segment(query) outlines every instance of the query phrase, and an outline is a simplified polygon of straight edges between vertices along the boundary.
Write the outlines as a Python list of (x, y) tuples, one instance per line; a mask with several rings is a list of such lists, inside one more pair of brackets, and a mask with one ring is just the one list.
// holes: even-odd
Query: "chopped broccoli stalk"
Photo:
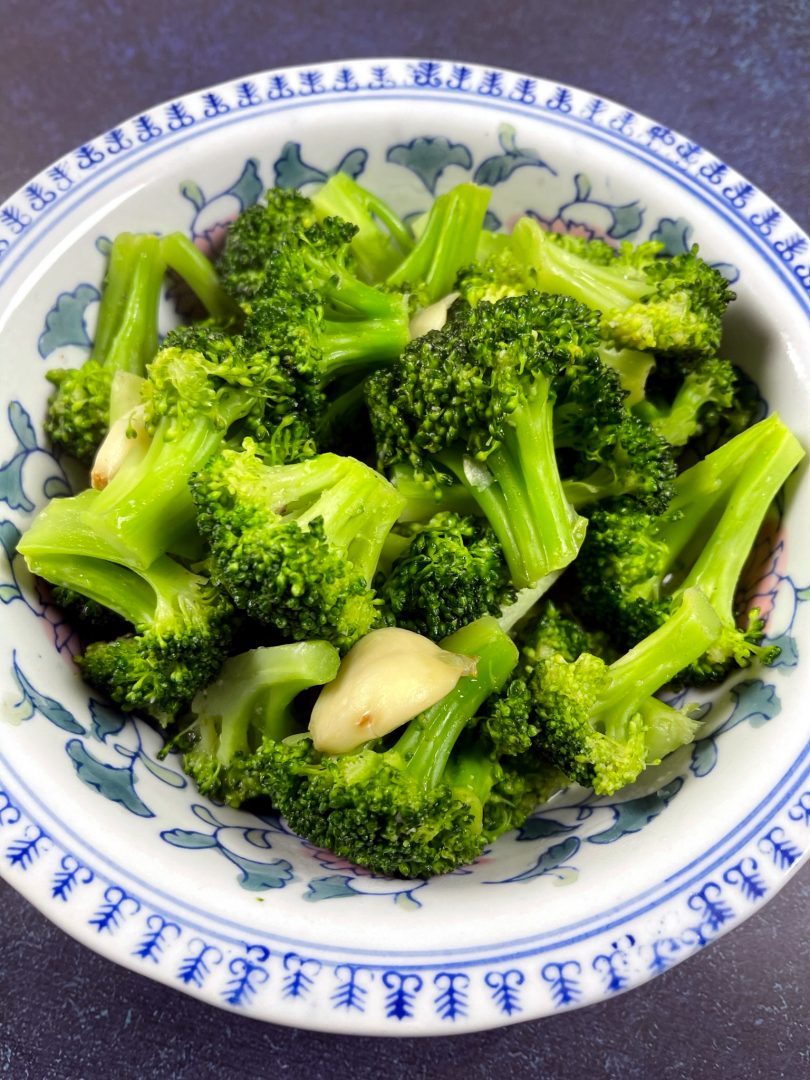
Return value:
[(629, 409), (645, 399), (647, 381), (655, 364), (655, 358), (651, 353), (633, 349), (617, 349), (605, 344), (599, 346), (599, 356), (603, 363), (617, 373), (621, 387), (626, 394), (625, 403)]
[(489, 189), (467, 183), (457, 185), (451, 191), (436, 198), (431, 207), (423, 229), (413, 249), (387, 279), (388, 286), (415, 288), (421, 306), (428, 306), (452, 291), (459, 269), (474, 261), (491, 193)]
[(486, 614), (494, 615), (515, 598), (502, 551), (493, 531), (484, 521), (441, 511), (425, 523), (410, 527), (406, 540), (407, 548), (396, 556), (390, 572), (377, 587), (386, 614), (393, 624), (437, 640), (448, 636), (463, 626)]
[(516, 588), (530, 586), (573, 560), (583, 537), (584, 523), (565, 497), (554, 448), (554, 410), (557, 385), (567, 366), (589, 348), (594, 334), (590, 319), (574, 301), (532, 293), (491, 304), (455, 305), (445, 328), (410, 342), (397, 366), (373, 374), (367, 381), (369, 409), (382, 468), (409, 462), (419, 480), (450, 469), (489, 521), (501, 545)]
[(226, 449), (191, 480), (199, 530), (211, 549), (218, 576), (241, 610), (297, 639), (325, 638), (344, 650), (379, 622), (379, 606), (371, 587), (384, 542), (401, 509), (402, 501), (383, 476), (356, 460), (326, 453), (299, 463), (273, 467), (265, 466), (248, 443), (242, 453)]
[(705, 652), (721, 633), (721, 621), (701, 591), (689, 588), (682, 593), (666, 620), (650, 635), (611, 665), (586, 651), (571, 662), (558, 653), (539, 657), (527, 679), (538, 748), (571, 779), (606, 796), (633, 782), (645, 767), (694, 737), (694, 723), (675, 717), (676, 711), (662, 702), (654, 706), (647, 700)]
[(405, 224), (385, 201), (359, 185), (345, 173), (339, 172), (332, 176), (312, 197), (312, 206), (319, 221), (332, 216), (349, 222), (357, 227), (357, 232), (351, 242), (351, 249), (356, 261), (358, 276), (370, 283), (382, 282), (414, 247), (413, 236)]
[[(474, 677), (464, 677), (444, 699), (411, 721), (390, 749), (370, 743), (360, 750), (334, 757), (317, 753), (307, 739), (290, 740), (268, 747), (262, 763), (256, 762), (253, 784), (264, 787), (293, 829), (310, 841), (380, 873), (417, 878), (448, 872), (474, 859), (494, 836), (494, 826), (486, 814), (486, 800), (502, 779), (503, 771), (484, 745), (466, 744), (465, 729), (487, 698), (503, 686), (516, 662), (518, 650), (492, 619), (484, 617), (442, 642), (444, 648), (478, 658)], [(526, 807), (522, 804), (517, 813), (496, 815), (499, 833), (518, 824)]]
[(447, 511), (469, 516), (480, 512), (474, 499), (470, 497), (462, 484), (454, 479), (449, 473), (442, 477), (440, 483), (433, 483), (419, 478), (412, 465), (400, 462), (389, 469), (389, 479), (396, 490), (406, 500), (399, 519), (400, 523), (425, 522), (438, 512)]
[(142, 376), (158, 348), (158, 307), (165, 266), (158, 239), (153, 236), (124, 233), (117, 236), (111, 248), (92, 353), (78, 369), (51, 369), (46, 376), (57, 388), (48, 405), (45, 423), (46, 431), (54, 444), (89, 466), (110, 425), (110, 394), (114, 375), (120, 371)]
[(240, 777), (248, 760), (266, 740), (279, 741), (306, 728), (298, 720), (293, 706), (296, 699), (304, 690), (330, 682), (337, 675), (340, 659), (334, 647), (323, 641), (306, 641), (290, 644), (258, 648), (234, 656), (227, 660), (214, 681), (196, 694), (191, 704), (187, 725), (174, 742), (183, 749), (183, 769), (192, 777), (202, 793), (224, 801), (236, 801)]
[(163, 259), (167, 266), (186, 282), (200, 300), (211, 317), (222, 323), (227, 323), (235, 317), (237, 308), (222, 285), (216, 270), (211, 262), (192, 240), (182, 233), (176, 232), (162, 237), (160, 241), (160, 251)]
[(76, 661), (86, 679), (126, 710), (145, 711), (164, 725), (186, 706), (196, 692), (210, 682), (225, 658), (233, 629), (233, 612), (230, 603), (204, 576), (191, 572), (166, 555), (158, 559), (147, 569), (134, 569), (95, 557), (74, 554), (69, 551), (25, 555), (30, 570), (51, 583), (85, 597), (120, 616), (134, 627), (134, 632), (109, 641), (94, 641)]
[(723, 632), (702, 657), (682, 673), (685, 681), (700, 683), (721, 680), (733, 664), (744, 667), (756, 659), (769, 664), (779, 655), (776, 647), (760, 645), (764, 628), (757, 609), (747, 612), (747, 627), (739, 628), (735, 601), (739, 578), (770, 504), (805, 452), (775, 414), (720, 447), (676, 478), (674, 498), (669, 509), (658, 518), (621, 502), (594, 513), (577, 567), (583, 610), (627, 643), (635, 643), (664, 621), (685, 590), (696, 586), (704, 592), (722, 619)]

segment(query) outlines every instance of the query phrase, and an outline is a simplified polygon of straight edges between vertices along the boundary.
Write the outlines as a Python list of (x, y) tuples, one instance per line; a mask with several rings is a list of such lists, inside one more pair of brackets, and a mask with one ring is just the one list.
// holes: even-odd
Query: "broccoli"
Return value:
[(440, 511), (425, 523), (412, 526), (406, 530), (407, 549), (394, 560), (390, 573), (376, 586), (386, 614), (394, 624), (437, 640), (446, 637), (484, 614), (494, 615), (515, 599), (515, 591), (511, 584), (500, 546), (494, 533), (485, 521)]
[(645, 420), (672, 446), (682, 447), (695, 437), (714, 427), (737, 403), (738, 374), (730, 361), (714, 356), (698, 358), (695, 364), (687, 368), (686, 373), (679, 369), (676, 376), (677, 386), (669, 401), (650, 392), (634, 406), (634, 413)]
[(308, 228), (316, 222), (315, 210), (310, 201), (296, 192), (279, 188), (268, 190), (264, 202), (245, 208), (228, 229), (225, 246), (217, 265), (222, 284), (227, 293), (240, 304), (251, 299), (264, 286), (267, 260), (289, 233)]
[(459, 285), (462, 295), (472, 303), (524, 292), (530, 289), (571, 296), (600, 313), (603, 331), (608, 342), (617, 347), (667, 354), (715, 355), (720, 343), (722, 315), (734, 295), (722, 275), (699, 257), (697, 246), (685, 254), (667, 258), (661, 257), (662, 245), (651, 241), (636, 246), (624, 241), (617, 251), (605, 242), (546, 232), (533, 218), (523, 216), (514, 227), (508, 247), (499, 247), (483, 266), (473, 266), (461, 274)]
[(351, 242), (351, 249), (359, 278), (370, 283), (381, 283), (414, 248), (414, 239), (409, 229), (386, 202), (359, 185), (345, 173), (339, 172), (332, 176), (311, 198), (312, 207), (317, 219), (321, 221), (331, 216), (350, 222), (358, 228)]
[(190, 480), (197, 515), (197, 526), (210, 549), (219, 579), (243, 612), (295, 639), (325, 638), (344, 650), (378, 623), (381, 614), (371, 586), (384, 541), (400, 511), (403, 502), (383, 476), (356, 460), (325, 453), (300, 463), (273, 467), (263, 464), (248, 440), (242, 452), (225, 449)]
[(110, 396), (115, 372), (127, 372), (141, 377), (158, 349), (158, 308), (162, 283), (166, 267), (159, 240), (155, 236), (121, 233), (115, 239), (111, 248), (92, 351), (86, 361), (77, 369), (51, 369), (46, 376), (56, 389), (48, 404), (44, 428), (54, 445), (86, 464), (90, 464), (110, 425)]
[(24, 538), (26, 560), (31, 572), (118, 615), (134, 628), (134, 633), (125, 634), (110, 641), (95, 641), (76, 661), (86, 680), (126, 710), (144, 711), (165, 725), (186, 706), (195, 693), (210, 682), (226, 657), (235, 621), (231, 602), (202, 574), (192, 572), (167, 555), (157, 559), (146, 569), (133, 569), (105, 559), (57, 550), (33, 550)]
[(576, 567), (580, 585), (579, 600), (582, 610), (628, 645), (636, 643), (664, 622), (687, 588), (698, 587), (704, 592), (722, 619), (723, 633), (707, 652), (682, 672), (683, 680), (697, 684), (721, 680), (734, 664), (745, 667), (755, 659), (771, 664), (778, 654), (776, 647), (760, 645), (764, 628), (757, 609), (747, 612), (747, 627), (738, 627), (735, 596), (740, 576), (768, 507), (803, 455), (802, 447), (775, 414), (740, 434), (679, 475), (674, 484), (675, 494), (668, 511), (657, 517), (623, 501), (597, 510), (591, 517), (588, 535)]
[(356, 276), (352, 263), (350, 244), (357, 230), (352, 224), (331, 218), (305, 229), (289, 232), (281, 243), (266, 256), (261, 285), (243, 303), (245, 314), (244, 335), (254, 346), (282, 359), (284, 364), (321, 388), (350, 372), (359, 375), (396, 360), (409, 339), (407, 301), (402, 295), (367, 284)]
[[(590, 652), (582, 652), (573, 660), (551, 649), (539, 653), (522, 685), (510, 691), (519, 708), (529, 704), (534, 746), (572, 780), (593, 789), (598, 795), (608, 795), (633, 782), (648, 764), (658, 763), (665, 754), (694, 739), (697, 724), (686, 714), (651, 696), (706, 652), (722, 631), (719, 617), (698, 588), (684, 589), (668, 616), (655, 631), (610, 665)], [(503, 717), (495, 714), (501, 729), (506, 725)]]
[(458, 271), (474, 260), (483, 225), (491, 191), (473, 184), (465, 183), (456, 186), (450, 191), (436, 198), (429, 211), (422, 231), (412, 250), (387, 279), (387, 285), (415, 291), (415, 307), (424, 307), (437, 301), (453, 290)]
[(446, 327), (411, 342), (398, 365), (371, 375), (365, 384), (381, 468), (410, 463), (417, 481), (427, 478), (441, 492), (447, 470), (460, 481), (489, 522), (502, 546), (514, 586), (528, 587), (574, 560), (584, 533), (584, 523), (568, 499), (556, 455), (556, 446), (566, 447), (591, 470), (606, 457), (638, 488), (659, 485), (666, 497), (666, 483), (648, 466), (649, 454), (640, 468), (624, 467), (620, 454), (630, 459), (635, 447), (619, 443), (619, 453), (614, 453), (621, 424), (630, 423), (616, 375), (605, 368), (597, 356), (598, 328), (592, 314), (573, 299), (530, 293), (472, 307), (462, 301), (452, 306)]
[(160, 242), (160, 253), (167, 267), (185, 281), (201, 302), (212, 319), (223, 324), (231, 323), (237, 316), (238, 308), (229, 296), (221, 283), (216, 269), (200, 249), (184, 234), (177, 232), (161, 237)]
[[(443, 648), (477, 658), (476, 676), (462, 678), (446, 697), (409, 722), (392, 746), (374, 742), (347, 754), (329, 756), (318, 753), (305, 737), (265, 745), (254, 760), (254, 790), (264, 790), (295, 831), (312, 842), (379, 873), (416, 878), (445, 873), (473, 860), (496, 835), (518, 825), (543, 794), (544, 768), (522, 778), (504, 771), (487, 747), (467, 732), (468, 725), (488, 697), (504, 685), (517, 659), (517, 649), (492, 618), (486, 616), (464, 628), (442, 643)], [(514, 802), (509, 800), (509, 787), (514, 790)]]
[(338, 672), (339, 653), (325, 641), (306, 641), (249, 650), (227, 659), (214, 681), (196, 694), (191, 703), (189, 715), (181, 719), (183, 730), (172, 743), (183, 750), (183, 770), (194, 779), (201, 792), (219, 800), (239, 804), (251, 793), (242, 788), (242, 778), (251, 757), (266, 740), (279, 741), (306, 728), (298, 722), (294, 708), (295, 700), (304, 690), (330, 682)]

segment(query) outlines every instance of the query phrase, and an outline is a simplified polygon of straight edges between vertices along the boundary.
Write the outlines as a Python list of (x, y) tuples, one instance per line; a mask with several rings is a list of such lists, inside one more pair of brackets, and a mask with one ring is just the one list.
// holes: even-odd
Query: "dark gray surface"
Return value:
[[(251, 0), (230, 7), (217, 0), (191, 0), (182, 5), (143, 0), (135, 6), (108, 0), (35, 6), (21, 0), (0, 0), (0, 201), (54, 158), (138, 110), (201, 86), (272, 66), (351, 56), (398, 55), (455, 57), (523, 70), (611, 96), (691, 137), (740, 170), (807, 228), (810, 189), (806, 113), (810, 53), (810, 3), (799, 2), (591, 2), (492, 4), (486, 21), (470, 3), (413, 0), (406, 5), (304, 0), (289, 5)], [(810, 944), (806, 931), (810, 897), (810, 870), (806, 866), (768, 907), (712, 947), (636, 992), (592, 1008), (481, 1035), (420, 1041), (339, 1038), (273, 1027), (220, 1012), (114, 966), (65, 937), (5, 885), (0, 885), (0, 1074), (19, 1080), (57, 1078), (322, 1077), (327, 1075), (488, 1078), (494, 1075), (646, 1079), (650, 1077), (799, 1078), (810, 1075)]]

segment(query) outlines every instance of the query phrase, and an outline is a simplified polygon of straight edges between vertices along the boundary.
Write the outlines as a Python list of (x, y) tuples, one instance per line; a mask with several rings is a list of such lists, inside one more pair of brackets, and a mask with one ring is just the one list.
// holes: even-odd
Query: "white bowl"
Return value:
[(263, 73), (155, 107), (65, 156), (0, 207), (0, 356), (5, 402), (0, 428), (0, 570), (2, 693), (0, 736), (0, 857), (4, 877), (66, 931), (117, 962), (225, 1008), (281, 1023), (331, 1031), (394, 1035), (449, 1033), (498, 1026), (599, 1000), (646, 981), (740, 922), (780, 887), (806, 854), (810, 840), (810, 748), (806, 730), (809, 556), (803, 538), (810, 494), (804, 475), (793, 483), (779, 530), (760, 541), (754, 587), (769, 615), (768, 632), (784, 646), (776, 668), (743, 672), (713, 697), (703, 738), (647, 775), (642, 786), (607, 801), (572, 792), (532, 817), (521, 832), (503, 838), (473, 866), (438, 880), (405, 882), (373, 876), (299, 840), (279, 822), (212, 805), (196, 793), (172, 758), (158, 764), (159, 738), (146, 724), (126, 719), (87, 690), (72, 664), (72, 631), (38, 591), (13, 553), (18, 532), (67, 479), (41, 433), (49, 367), (82, 361), (91, 336), (106, 241), (120, 230), (186, 230), (202, 245), (214, 243), (235, 214), (273, 184), (308, 186), (342, 167), (390, 199), (402, 213), (423, 212), (437, 193), (466, 178), (493, 185), (492, 211), (503, 225), (530, 209), (552, 228), (614, 238), (661, 238), (673, 254), (697, 240), (706, 259), (721, 264), (740, 295), (728, 317), (726, 351), (756, 378), (768, 402), (810, 446), (808, 239), (770, 200), (722, 162), (679, 135), (606, 99), (527, 76), (458, 63), (383, 59), (354, 61)]

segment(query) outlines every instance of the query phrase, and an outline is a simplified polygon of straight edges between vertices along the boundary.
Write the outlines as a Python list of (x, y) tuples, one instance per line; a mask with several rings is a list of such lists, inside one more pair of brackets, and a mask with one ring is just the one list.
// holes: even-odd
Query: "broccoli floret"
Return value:
[[(570, 298), (543, 296), (535, 292), (473, 307), (461, 302), (453, 306), (446, 326), (411, 342), (396, 367), (372, 375), (367, 381), (369, 406), (381, 468), (408, 462), (419, 480), (427, 478), (440, 486), (442, 468), (455, 475), (489, 521), (503, 549), (515, 587), (529, 587), (575, 559), (585, 528), (565, 494), (554, 447), (561, 427), (566, 427), (569, 441), (588, 446), (591, 425), (581, 423), (573, 403), (592, 402), (594, 413), (600, 411), (606, 373), (596, 354), (597, 333), (591, 313)], [(609, 412), (622, 406), (614, 375)], [(556, 405), (559, 393), (563, 419), (555, 434)]]
[(698, 358), (697, 362), (685, 371), (678, 371), (678, 384), (670, 398), (649, 394), (634, 407), (635, 414), (648, 422), (657, 433), (673, 446), (682, 447), (693, 438), (712, 428), (736, 406), (738, 378), (736, 368), (727, 360), (713, 356)]
[(227, 654), (234, 623), (233, 608), (227, 598), (202, 575), (188, 570), (169, 556), (158, 557), (147, 569), (135, 570), (104, 559), (62, 552), (56, 546), (52, 552), (34, 553), (26, 548), (26, 560), (31, 571), (63, 589), (71, 590), (121, 617), (134, 627), (134, 633), (92, 643), (76, 661), (85, 678), (124, 709), (144, 711), (162, 723), (168, 723), (217, 672)]
[(360, 375), (396, 360), (409, 339), (407, 301), (403, 295), (361, 282), (353, 268), (350, 245), (357, 227), (331, 217), (304, 230), (292, 232), (266, 257), (261, 287), (243, 303), (246, 314), (244, 334), (252, 342), (321, 388), (349, 373)]
[(388, 472), (389, 480), (406, 502), (398, 520), (405, 524), (413, 522), (426, 522), (438, 512), (448, 511), (468, 516), (480, 514), (477, 504), (462, 484), (449, 473), (437, 471), (429, 480), (422, 478), (412, 465), (399, 461)]
[(333, 216), (349, 222), (358, 228), (351, 242), (351, 248), (358, 275), (362, 280), (372, 283), (382, 283), (414, 248), (414, 240), (411, 231), (386, 202), (359, 185), (345, 173), (337, 172), (312, 197), (312, 206), (318, 221)]
[(533, 218), (523, 216), (514, 227), (508, 248), (499, 248), (488, 264), (475, 266), (461, 275), (459, 286), (463, 296), (472, 302), (525, 292), (530, 289), (570, 296), (601, 313), (603, 332), (610, 343), (617, 347), (661, 353), (715, 355), (720, 343), (722, 315), (734, 295), (722, 275), (699, 257), (697, 247), (685, 254), (667, 258), (661, 257), (662, 246), (654, 241), (635, 246), (626, 241), (616, 250), (601, 241), (561, 235), (543, 230)]
[(645, 509), (654, 513), (663, 512), (671, 501), (677, 465), (669, 443), (652, 425), (638, 417), (626, 413), (618, 423), (603, 429), (604, 445), (592, 455), (582, 454), (571, 460), (563, 486), (567, 498), (576, 511), (587, 512), (596, 504), (620, 496), (628, 496)]
[(191, 703), (189, 716), (182, 718), (183, 731), (172, 743), (183, 750), (183, 770), (192, 777), (202, 793), (237, 806), (253, 792), (245, 788), (241, 779), (250, 768), (249, 759), (268, 740), (279, 741), (305, 729), (299, 721), (294, 708), (295, 700), (304, 690), (330, 682), (336, 676), (340, 660), (337, 650), (325, 641), (307, 641), (248, 650), (227, 660), (212, 683), (197, 693)]
[[(410, 722), (390, 748), (375, 742), (345, 755), (329, 756), (316, 752), (309, 739), (294, 739), (266, 746), (255, 759), (255, 787), (265, 790), (293, 829), (310, 841), (382, 874), (418, 878), (448, 872), (474, 859), (497, 834), (522, 822), (526, 812), (525, 797), (509, 816), (507, 796), (497, 786), (510, 780), (494, 757), (480, 741), (466, 736), (465, 729), (487, 698), (504, 684), (516, 662), (518, 650), (492, 619), (484, 617), (442, 642), (444, 648), (477, 658), (476, 676), (461, 678), (453, 692)], [(497, 800), (491, 813), (486, 810), (490, 798)]]
[(776, 647), (760, 645), (764, 628), (757, 609), (745, 613), (746, 627), (739, 627), (735, 599), (740, 575), (771, 502), (804, 454), (801, 446), (775, 414), (729, 441), (683, 473), (674, 482), (675, 495), (668, 510), (657, 518), (623, 502), (596, 511), (591, 518), (588, 535), (577, 564), (582, 610), (631, 646), (664, 622), (687, 588), (699, 587), (722, 619), (723, 634), (682, 676), (686, 682), (699, 683), (721, 680), (733, 664), (744, 667), (756, 659), (769, 664), (779, 655)]
[(114, 374), (120, 371), (142, 376), (157, 350), (158, 340), (157, 318), (161, 287), (166, 267), (159, 240), (154, 236), (123, 233), (117, 236), (111, 248), (92, 351), (87, 360), (77, 369), (50, 369), (46, 377), (57, 387), (46, 408), (45, 430), (53, 443), (85, 464), (90, 464), (110, 425), (110, 397)]
[(403, 502), (383, 476), (356, 460), (327, 453), (296, 464), (272, 467), (263, 464), (248, 441), (242, 453), (226, 449), (191, 479), (199, 529), (212, 553), (217, 575), (240, 609), (296, 640), (325, 638), (344, 650), (379, 621), (379, 606), (371, 587), (384, 541), (397, 517)]
[(386, 614), (393, 624), (437, 640), (446, 637), (484, 614), (495, 615), (515, 597), (501, 548), (494, 533), (485, 521), (447, 512), (438, 512), (426, 523), (410, 527), (406, 532), (407, 548), (394, 561), (390, 572), (377, 587)]
[(665, 621), (650, 635), (611, 665), (586, 651), (570, 662), (560, 652), (539, 656), (524, 683), (531, 702), (531, 720), (537, 731), (533, 744), (569, 778), (606, 796), (633, 782), (648, 764), (657, 763), (661, 757), (694, 738), (696, 725), (689, 716), (652, 697), (678, 673), (704, 654), (721, 633), (720, 619), (698, 588), (684, 590)]
[(437, 301), (452, 291), (459, 271), (474, 260), (491, 194), (491, 190), (464, 182), (434, 200), (414, 248), (387, 279), (387, 285), (415, 292), (413, 307), (424, 307)]
[(215, 337), (216, 345), (206, 355), (198, 348), (167, 347), (153, 360), (144, 389), (145, 422), (152, 436), (145, 453), (128, 456), (103, 490), (88, 489), (76, 496), (52, 500), (36, 518), (18, 547), (29, 563), (47, 556), (53, 563), (73, 557), (98, 559), (139, 572), (148, 570), (159, 557), (193, 549), (197, 538), (194, 507), (188, 485), (190, 476), (218, 450), (234, 424), (264, 413), (266, 402), (263, 380), (267, 370), (252, 356), (246, 356), (232, 342)]
[(310, 201), (294, 191), (274, 187), (266, 193), (265, 200), (245, 209), (229, 227), (224, 248), (217, 266), (223, 286), (230, 296), (240, 303), (250, 299), (263, 287), (266, 276), (266, 264), (275, 249), (289, 233), (308, 228), (316, 222), (315, 210)]

